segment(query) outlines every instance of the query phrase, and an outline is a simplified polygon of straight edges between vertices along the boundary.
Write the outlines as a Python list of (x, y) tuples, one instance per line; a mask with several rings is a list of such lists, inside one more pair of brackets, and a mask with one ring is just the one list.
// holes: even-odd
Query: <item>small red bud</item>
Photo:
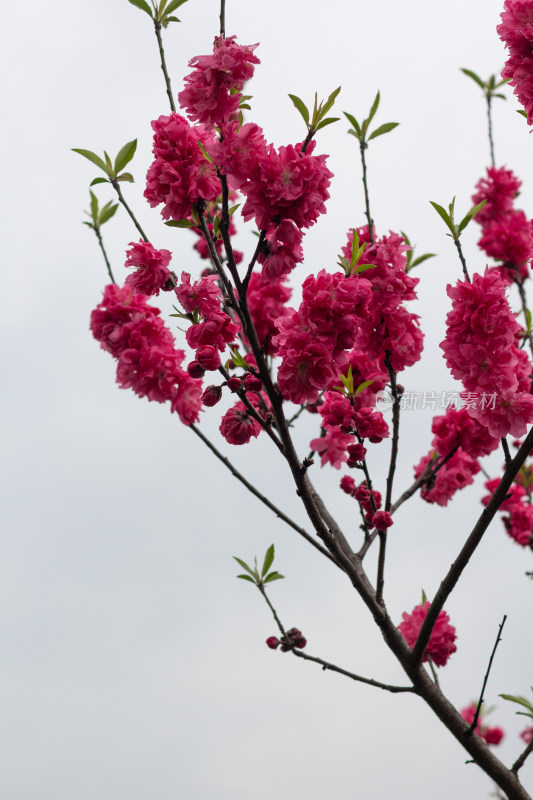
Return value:
[(193, 378), (197, 379), (203, 377), (205, 370), (195, 361), (193, 361), (188, 364), (187, 370), (188, 374)]
[(272, 636), (268, 638), (267, 638), (266, 642), (267, 646), (271, 649), (277, 649), (277, 648), (280, 644), (280, 642), (277, 637), (273, 636)]
[(227, 385), (231, 392), (235, 392), (241, 388), (242, 383), (240, 378), (234, 377), (230, 377), (227, 382)]
[(247, 374), (243, 381), (243, 384), (246, 391), (255, 392), (260, 392), (263, 385), (260, 379), (255, 376), (251, 374)]
[(209, 385), (204, 391), (201, 398), (203, 405), (208, 407), (212, 407), (218, 403), (221, 398), (222, 394), (222, 387), (214, 385)]

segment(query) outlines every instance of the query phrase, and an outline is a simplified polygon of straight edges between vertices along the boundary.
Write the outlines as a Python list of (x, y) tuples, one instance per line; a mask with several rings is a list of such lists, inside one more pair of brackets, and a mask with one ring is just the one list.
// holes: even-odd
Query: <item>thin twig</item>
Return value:
[(238, 471), (230, 461), (216, 447), (203, 433), (195, 424), (189, 426), (192, 431), (202, 440), (211, 451), (246, 488), (282, 520), (304, 538), (316, 549), (325, 556), (337, 566), (338, 566), (335, 560), (328, 551), (324, 548), (306, 531), (297, 524), (266, 497)]
[(120, 202), (130, 217), (141, 236), (144, 241), (148, 242), (149, 240), (123, 196), (120, 186), (117, 180), (110, 181), (114, 188), (117, 193), (118, 198)]
[[(307, 661), (310, 661), (321, 665), (324, 671), (329, 670), (343, 675), (355, 681), (360, 682), (394, 693), (416, 692), (413, 686), (406, 687), (396, 686), (382, 683), (373, 679), (366, 678), (346, 670), (322, 659), (303, 652), (295, 647), (291, 647), (290, 651), (294, 655)], [(282, 635), (289, 642), (285, 629), (278, 616), (276, 611), (262, 585), (256, 584), (263, 597), (268, 605)]]
[[(527, 315), (528, 308), (527, 304), (527, 300), (523, 284), (523, 281), (521, 281), (515, 276), (515, 282), (517, 286), (521, 300), (522, 310), (524, 314), (526, 329), (528, 328)], [(530, 349), (533, 357), (533, 338), (531, 332), (527, 330), (526, 337), (529, 343)]]
[(110, 279), (113, 284), (116, 284), (109, 260), (106, 252), (104, 246), (102, 238), (99, 227), (94, 226), (93, 229), (97, 237), (100, 248), (104, 258)]
[(220, 36), (225, 39), (225, 4), (226, 0), (221, 0), (220, 13)]
[(492, 665), (496, 650), (501, 639), (501, 634), (508, 615), (504, 615), (501, 624), (500, 624), (498, 633), (490, 658), (483, 682), (480, 695), (472, 722), (467, 734), (471, 735), (476, 729), (481, 709), (484, 699), (484, 694), (486, 686)]
[(505, 462), (506, 467), (508, 466), (512, 459), (506, 437), (502, 437), (501, 440), (502, 447), (504, 452)]
[(480, 543), (489, 525), (504, 500), (513, 481), (531, 451), (533, 444), (533, 427), (514, 458), (506, 469), (504, 474), (489, 502), (482, 512), (478, 520), (460, 552), (448, 571), (439, 588), (433, 600), (422, 625), (420, 632), (412, 652), (412, 661), (415, 665), (421, 661), (437, 618), (447, 599), (459, 580), (471, 557)]
[(532, 738), (522, 753), (519, 757), (514, 763), (510, 770), (516, 774), (523, 765), (528, 757), (533, 751), (533, 738)]
[[(393, 482), (398, 452), (400, 415), (400, 399), (397, 388), (396, 378), (396, 374), (390, 362), (390, 353), (386, 352), (385, 363), (388, 370), (393, 400), (393, 428), (389, 469), (386, 481), (386, 494), (384, 510), (389, 513), (391, 508)], [(379, 603), (383, 603), (384, 576), (387, 540), (387, 530), (379, 530), (378, 533), (380, 542), (378, 558), (377, 578), (376, 585), (376, 598)]]
[(457, 249), (463, 270), (464, 275), (467, 282), (471, 284), (471, 282), (467, 268), (466, 262), (463, 254), (460, 242), (458, 238), (454, 238), (454, 243)]
[(488, 131), (490, 147), (491, 163), (492, 167), (495, 167), (494, 145), (493, 141), (492, 124), (492, 106), (491, 108), (492, 97), (490, 93), (486, 93), (487, 105)]
[(367, 143), (364, 141), (360, 141), (360, 150), (363, 176), (362, 176), (364, 189), (365, 203), (365, 212), (368, 224), (369, 237), (371, 246), (374, 246), (374, 223), (371, 215), (369, 197), (367, 178), (367, 172), (365, 155), (365, 151), (367, 147)]
[(161, 34), (161, 22), (154, 20), (154, 26), (158, 44), (161, 63), (161, 68), (163, 72), (166, 86), (166, 90), (172, 112), (176, 113), (176, 108), (173, 97), (169, 75), (167, 70)]
[(430, 655), (426, 653), (426, 658), (436, 686), (440, 688), (440, 686), (436, 670), (432, 659)]
[(259, 255), (262, 249), (263, 245), (266, 235), (266, 230), (262, 230), (260, 233), (257, 245), (255, 251), (248, 267), (246, 275), (242, 283), (242, 288), (245, 293), (247, 291), (249, 282), (256, 262)]

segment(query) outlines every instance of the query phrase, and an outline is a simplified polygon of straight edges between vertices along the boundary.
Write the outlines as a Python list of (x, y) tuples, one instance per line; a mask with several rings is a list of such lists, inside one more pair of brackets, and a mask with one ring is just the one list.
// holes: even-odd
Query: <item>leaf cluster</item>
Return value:
[(355, 397), (374, 382), (374, 379), (368, 380), (361, 383), (354, 389), (353, 375), (351, 366), (350, 364), (347, 375), (340, 374), (340, 379), (343, 386), (334, 386), (335, 389), (347, 397)]
[(346, 257), (339, 255), (338, 265), (343, 269), (347, 277), (361, 273), (369, 269), (375, 268), (375, 265), (371, 264), (358, 264), (358, 262), (365, 251), (367, 246), (367, 243), (360, 244), (359, 234), (355, 228), (351, 230), (353, 234), (351, 256), (349, 260)]
[(415, 267), (421, 264), (425, 261), (437, 255), (432, 253), (427, 253), (420, 256), (414, 258), (415, 245), (412, 245), (406, 233), (402, 231), (402, 235), (405, 241), (410, 248), (406, 254), (406, 274)]
[(100, 210), (96, 195), (90, 190), (91, 203), (90, 201), (90, 212), (85, 211), (84, 213), (91, 219), (91, 222), (84, 221), (83, 223), (95, 231), (98, 232), (102, 225), (113, 217), (117, 210), (119, 204), (115, 204), (111, 201), (107, 202)]
[(336, 98), (341, 90), (340, 86), (331, 93), (326, 101), (322, 101), (318, 105), (317, 93), (315, 93), (313, 111), (311, 116), (308, 108), (298, 96), (291, 94), (289, 96), (297, 110), (298, 110), (305, 122), (308, 132), (308, 137), (312, 138), (318, 130), (339, 120), (339, 117), (327, 117), (328, 113), (332, 108)]
[(127, 172), (122, 172), (127, 164), (133, 159), (137, 146), (137, 138), (127, 143), (121, 148), (113, 162), (105, 150), (103, 159), (93, 152), (89, 150), (77, 148), (72, 148), (73, 152), (80, 154), (98, 167), (106, 174), (107, 178), (97, 177), (91, 181), (90, 186), (102, 183), (129, 182), (134, 182), (133, 176)]
[(380, 101), (380, 92), (378, 91), (367, 117), (361, 124), (358, 121), (353, 115), (347, 112), (343, 112), (345, 116), (353, 127), (347, 131), (349, 134), (354, 136), (359, 142), (361, 147), (365, 147), (369, 141), (387, 133), (391, 131), (400, 124), (396, 122), (387, 122), (374, 129), (367, 137), (369, 127), (377, 111)]
[(150, 0), (150, 5), (144, 0), (128, 0), (128, 2), (148, 14), (156, 24), (166, 28), (170, 22), (180, 22), (179, 18), (171, 14), (188, 0), (162, 0), (158, 3), (154, 0)]
[(491, 75), (487, 81), (483, 81), (475, 72), (466, 68), (460, 68), (462, 72), (473, 80), (482, 90), (487, 100), (490, 101), (492, 97), (500, 98), (506, 100), (506, 96), (502, 93), (497, 93), (496, 90), (508, 82), (508, 80), (503, 80), (497, 81), (496, 75)]
[(247, 574), (241, 574), (236, 577), (246, 580), (255, 584), (258, 588), (262, 588), (266, 584), (285, 577), (276, 571), (269, 572), (274, 560), (274, 544), (272, 544), (266, 552), (261, 570), (258, 569), (257, 558), (254, 557), (254, 568), (250, 567), (248, 564), (238, 557), (234, 557), (241, 567), (246, 570)]
[(487, 201), (486, 199), (472, 207), (458, 224), (455, 224), (454, 217), (455, 196), (449, 205), (447, 211), (440, 205), (434, 201), (430, 201), (431, 204), (445, 223), (450, 231), (450, 236), (457, 242), (462, 232), (469, 223), (484, 206)]

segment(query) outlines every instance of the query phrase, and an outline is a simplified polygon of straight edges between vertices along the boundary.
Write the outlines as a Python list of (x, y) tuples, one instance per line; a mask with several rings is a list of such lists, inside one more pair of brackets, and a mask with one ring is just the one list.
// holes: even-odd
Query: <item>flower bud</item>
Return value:
[(221, 361), (219, 353), (217, 349), (211, 345), (204, 345), (199, 347), (196, 353), (196, 360), (203, 369), (211, 371), (216, 370), (220, 367)]
[(236, 377), (232, 377), (227, 380), (227, 385), (231, 392), (235, 392), (241, 388), (241, 379)]
[(221, 398), (222, 394), (222, 387), (214, 385), (209, 385), (204, 391), (201, 397), (202, 402), (206, 407), (211, 407), (217, 404)]
[(188, 364), (187, 371), (192, 378), (197, 379), (203, 377), (205, 370), (200, 365), (197, 361), (193, 361)]
[(275, 650), (280, 644), (280, 642), (277, 637), (273, 636), (272, 636), (268, 638), (267, 637), (266, 643), (269, 648)]
[(243, 381), (243, 384), (245, 391), (256, 392), (260, 392), (263, 385), (261, 380), (252, 374), (247, 374)]

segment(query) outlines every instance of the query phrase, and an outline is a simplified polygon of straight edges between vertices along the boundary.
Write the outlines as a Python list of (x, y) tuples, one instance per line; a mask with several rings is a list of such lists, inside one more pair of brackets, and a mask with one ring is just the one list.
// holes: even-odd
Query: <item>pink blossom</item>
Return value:
[(222, 418), (219, 430), (229, 444), (240, 445), (248, 443), (252, 437), (257, 437), (262, 429), (260, 424), (251, 415), (244, 403), (239, 402), (227, 411)]
[(209, 275), (191, 284), (191, 275), (182, 271), (181, 278), (181, 283), (176, 288), (176, 294), (179, 301), (182, 306), (187, 313), (193, 313), (196, 308), (201, 317), (207, 318), (213, 314), (219, 313), (221, 309), (222, 295), (217, 283), (217, 275)]
[(355, 480), (350, 476), (346, 475), (341, 478), (340, 485), (341, 490), (350, 495), (353, 495), (355, 488)]
[(368, 438), (371, 443), (379, 443), (389, 436), (389, 427), (381, 413), (371, 408), (363, 408), (355, 413), (355, 423), (360, 437), (364, 439)]
[(147, 173), (147, 185), (144, 195), (151, 207), (164, 203), (162, 213), (163, 219), (181, 219), (190, 217), (192, 205), (200, 200), (214, 201), (220, 192), (220, 182), (217, 176), (215, 165), (206, 160), (198, 145), (199, 140), (208, 152), (212, 138), (202, 126), (191, 127), (185, 118), (173, 112), (170, 116), (162, 116), (152, 123), (154, 134), (153, 150), (155, 158)]
[[(238, 111), (241, 97), (240, 93), (245, 82), (252, 77), (254, 70), (253, 65), (261, 62), (252, 52), (258, 45), (242, 46), (237, 44), (235, 35), (227, 38), (215, 37), (213, 55), (198, 56), (192, 59), (188, 64), (195, 69), (184, 80), (186, 88), (177, 95), (181, 107), (186, 109), (190, 118), (208, 126), (219, 125), (228, 120), (232, 114)], [(238, 90), (231, 95), (231, 89)]]
[(380, 531), (384, 531), (388, 528), (393, 525), (393, 520), (389, 512), (381, 510), (375, 513), (372, 518), (371, 523), (376, 529)]
[(307, 228), (315, 223), (319, 215), (325, 212), (325, 202), (329, 197), (328, 190), (332, 173), (326, 168), (326, 155), (312, 156), (313, 142), (305, 153), (301, 153), (301, 145), (281, 147), (277, 152), (272, 145), (258, 158), (255, 169), (242, 189), (247, 199), (242, 211), (245, 221), (254, 217), (259, 229), (266, 230), (273, 222), (291, 218), (298, 228)]
[(273, 351), (272, 344), (272, 339), (278, 332), (276, 320), (285, 314), (287, 310), (285, 305), (291, 297), (291, 289), (285, 285), (282, 280), (272, 281), (266, 280), (260, 273), (252, 272), (246, 295), (248, 305), (260, 345), (265, 348), (265, 352), (271, 355)]
[(196, 351), (196, 360), (198, 363), (204, 370), (209, 371), (217, 370), (221, 365), (221, 361), (219, 353), (217, 349), (211, 345), (203, 345)]
[(117, 367), (117, 383), (123, 388), (131, 388), (140, 397), (146, 396), (150, 401), (165, 402), (171, 400), (175, 393), (175, 389), (183, 374), (180, 365), (182, 358), (181, 352), (164, 347), (153, 346), (145, 350), (126, 349), (119, 355)]
[[(533, 258), (532, 224), (523, 211), (513, 210), (495, 220), (488, 222), (483, 226), (482, 233), (478, 245), (487, 255), (495, 260), (517, 267), (524, 265)], [(524, 276), (527, 277), (527, 267)]]
[(315, 401), (323, 388), (329, 385), (337, 377), (337, 371), (333, 363), (330, 350), (325, 346), (313, 341), (309, 335), (301, 334), (298, 346), (288, 351), (284, 356), (283, 361), (278, 371), (278, 382), (279, 388), (284, 397), (298, 404)]
[(230, 317), (224, 313), (211, 314), (209, 318), (202, 322), (189, 327), (186, 334), (186, 338), (188, 343), (191, 348), (196, 349), (203, 345), (210, 345), (223, 352), (228, 344), (236, 338), (238, 327), (232, 322)]
[(258, 257), (259, 263), (263, 264), (262, 274), (267, 281), (276, 281), (288, 275), (298, 263), (303, 262), (303, 250), (301, 244), (303, 234), (292, 220), (284, 219), (277, 225), (270, 225), (266, 232), (263, 247)]
[[(428, 644), (424, 653), (423, 661), (427, 661), (427, 656), (431, 657), (434, 664), (439, 667), (445, 665), (450, 657), (457, 649), (455, 644), (456, 636), (455, 628), (450, 624), (448, 614), (442, 610), (438, 616), (432, 631)], [(402, 615), (403, 621), (398, 627), (411, 650), (414, 646), (430, 605), (428, 600), (422, 605), (417, 605), (409, 615), (405, 611)]]
[(211, 145), (210, 153), (221, 173), (228, 177), (228, 183), (232, 188), (241, 189), (256, 170), (259, 160), (266, 157), (267, 145), (261, 128), (254, 123), (247, 123), (241, 126), (237, 120), (221, 125), (222, 138)]
[[(507, 534), (522, 547), (533, 546), (533, 506), (525, 489), (518, 483), (513, 483), (511, 496), (506, 499), (500, 506), (500, 511), (505, 514), (502, 518)], [(499, 478), (485, 482), (485, 487), (489, 490), (490, 494), (482, 498), (483, 505), (487, 505), (499, 483)]]
[(177, 391), (172, 400), (171, 411), (177, 413), (182, 423), (188, 426), (198, 421), (200, 412), (202, 405), (202, 382), (187, 376), (181, 380)]
[[(478, 714), (477, 723), (475, 729), (475, 733), (489, 745), (498, 745), (505, 735), (503, 730), (498, 727), (489, 727), (483, 724), (481, 714)], [(470, 727), (473, 724), (476, 710), (476, 705), (472, 703), (467, 707), (463, 708), (460, 713), (463, 718)]]
[(497, 28), (497, 32), (509, 50), (509, 58), (502, 73), (502, 78), (510, 81), (510, 85), (514, 87), (514, 93), (527, 112), (527, 123), (531, 124), (533, 117), (533, 59), (532, 55), (533, 43), (533, 9), (530, 0), (506, 0), (501, 16), (502, 22)]
[[(434, 476), (425, 483), (421, 491), (422, 498), (430, 503), (436, 503), (441, 506), (446, 506), (456, 492), (473, 483), (474, 475), (478, 473), (481, 468), (478, 461), (459, 448), (454, 454), (438, 471)], [(433, 452), (421, 459), (414, 472), (416, 479), (422, 474), (428, 465), (433, 462)]]
[(487, 455), (498, 447), (500, 442), (499, 438), (490, 436), (486, 427), (473, 418), (464, 407), (460, 409), (449, 406), (444, 415), (435, 417), (432, 424), (432, 431), (435, 435), (432, 444), (440, 456), (446, 457), (454, 449), (460, 446), (462, 450), (474, 459), (483, 455)]
[(347, 450), (348, 454), (348, 466), (352, 467), (356, 466), (360, 464), (364, 461), (367, 451), (365, 447), (361, 444), (354, 444), (349, 446)]
[(529, 726), (531, 727), (526, 727), (520, 734), (520, 736), (525, 743), (528, 744), (533, 738), (533, 726)]
[(321, 464), (323, 467), (326, 463), (330, 463), (334, 468), (339, 469), (342, 463), (347, 460), (347, 456), (346, 452), (347, 448), (353, 441), (353, 436), (343, 433), (335, 428), (326, 432), (324, 436), (313, 439), (310, 443), (311, 448), (320, 454), (321, 458)]
[(354, 423), (353, 419), (354, 409), (349, 399), (338, 392), (329, 391), (324, 393), (324, 402), (320, 407), (319, 412), (322, 417), (324, 426), (328, 428), (340, 427), (342, 428), (351, 429)]
[(135, 272), (127, 276), (125, 283), (135, 291), (148, 295), (158, 295), (170, 278), (168, 267), (172, 254), (167, 250), (157, 250), (148, 242), (141, 240), (137, 243), (131, 242), (130, 249), (126, 254), (126, 260), (125, 267), (130, 268), (136, 268)]
[(476, 186), (476, 191), (472, 198), (472, 202), (475, 206), (485, 200), (485, 206), (475, 215), (475, 221), (483, 226), (507, 214), (513, 210), (513, 203), (520, 189), (521, 182), (512, 171), (505, 168), (488, 167), (487, 172), (487, 177), (480, 179)]

